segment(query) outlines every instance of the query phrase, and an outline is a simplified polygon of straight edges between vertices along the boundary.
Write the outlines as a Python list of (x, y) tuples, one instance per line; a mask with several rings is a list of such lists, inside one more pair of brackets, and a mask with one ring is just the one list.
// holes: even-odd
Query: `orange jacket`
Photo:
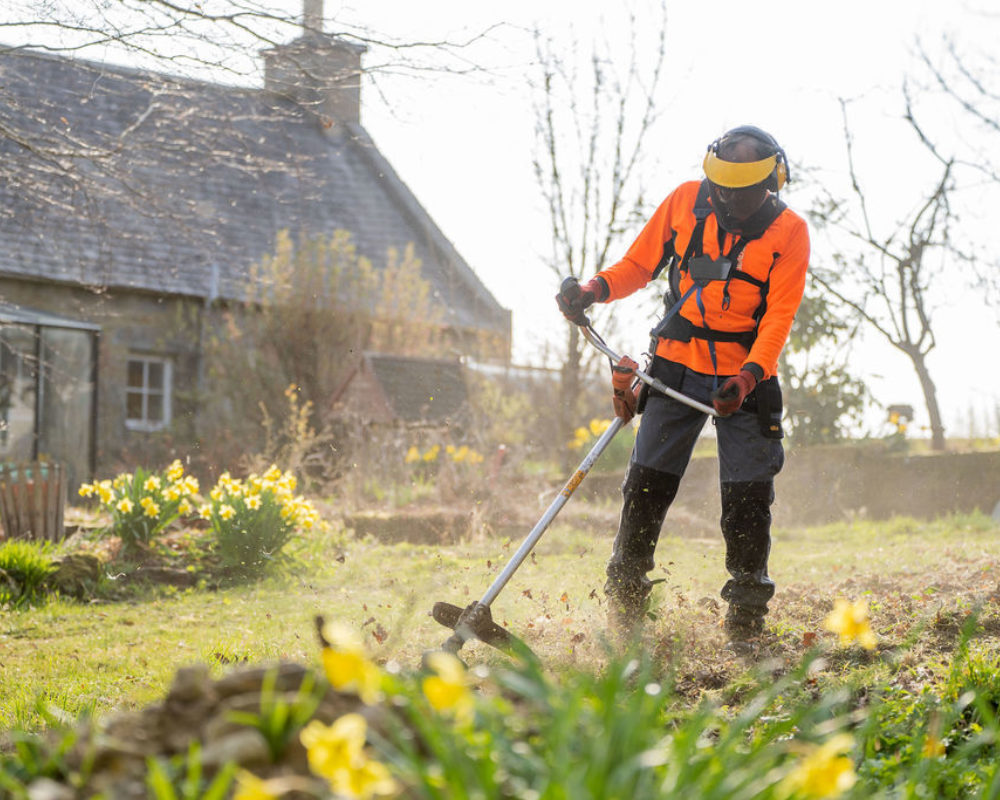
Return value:
[[(753, 316), (761, 302), (761, 289), (746, 280), (730, 280), (728, 288), (731, 304), (723, 310), (723, 281), (712, 281), (701, 291), (706, 314), (703, 319), (693, 294), (678, 312), (696, 326), (727, 332), (751, 331), (757, 326), (757, 336), (750, 350), (736, 342), (715, 342), (718, 375), (734, 375), (749, 361), (763, 368), (765, 379), (776, 373), (778, 358), (787, 340), (792, 323), (803, 294), (810, 249), (808, 229), (804, 219), (786, 207), (760, 238), (748, 242), (739, 257), (735, 268), (768, 284), (765, 312), (758, 325)], [(696, 223), (693, 210), (701, 181), (682, 183), (665, 199), (645, 226), (622, 260), (599, 273), (609, 287), (607, 302), (627, 296), (647, 285), (671, 244), (678, 260), (684, 255)], [(714, 374), (708, 341), (693, 337), (689, 342), (660, 338), (655, 353), (703, 374)], [(702, 252), (714, 259), (720, 256), (717, 221), (713, 213), (705, 221)], [(693, 284), (686, 270), (681, 274), (680, 289), (682, 296)], [(729, 253), (738, 237), (726, 233), (723, 243), (723, 253)]]

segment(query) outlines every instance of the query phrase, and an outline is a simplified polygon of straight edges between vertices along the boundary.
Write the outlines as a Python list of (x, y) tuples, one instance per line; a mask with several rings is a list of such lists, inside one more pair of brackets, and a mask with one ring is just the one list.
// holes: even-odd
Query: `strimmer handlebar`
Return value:
[[(710, 416), (718, 417), (719, 415), (714, 408), (691, 398), (667, 386), (657, 379), (637, 368), (634, 373), (638, 379), (652, 388)], [(580, 330), (589, 343), (608, 357), (614, 363), (618, 363), (622, 357), (607, 346), (593, 331), (588, 322), (587, 326), (581, 325)]]

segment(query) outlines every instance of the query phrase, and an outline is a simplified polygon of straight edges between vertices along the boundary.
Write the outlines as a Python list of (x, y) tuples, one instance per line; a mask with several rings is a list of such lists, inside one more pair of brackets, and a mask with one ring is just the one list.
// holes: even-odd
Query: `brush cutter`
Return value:
[[(526, 645), (493, 620), (490, 606), (529, 554), (556, 516), (573, 494), (624, 423), (622, 418), (616, 417), (599, 438), (532, 530), (479, 601), (474, 602), (463, 609), (447, 602), (436, 602), (431, 613), (435, 620), (454, 632), (439, 649), (456, 655), (466, 642), (475, 638), (508, 654), (531, 653)], [(714, 409), (671, 388), (641, 370), (635, 369), (636, 378), (652, 388), (708, 415), (718, 416)], [(585, 338), (615, 364), (622, 358), (607, 346), (584, 315), (580, 328)]]

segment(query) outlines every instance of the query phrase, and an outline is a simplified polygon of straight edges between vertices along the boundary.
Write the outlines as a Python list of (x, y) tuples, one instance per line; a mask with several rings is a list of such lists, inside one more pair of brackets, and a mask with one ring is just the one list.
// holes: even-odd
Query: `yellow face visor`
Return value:
[(768, 178), (776, 169), (778, 165), (778, 158), (776, 154), (762, 160), (750, 162), (729, 162), (721, 159), (711, 150), (706, 154), (703, 164), (704, 172), (709, 181), (716, 185), (731, 188), (742, 188), (759, 184)]

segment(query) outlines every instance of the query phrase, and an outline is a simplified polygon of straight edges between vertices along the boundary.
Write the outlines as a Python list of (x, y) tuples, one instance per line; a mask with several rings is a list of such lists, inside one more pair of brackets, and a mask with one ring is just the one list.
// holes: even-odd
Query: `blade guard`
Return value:
[(470, 639), (477, 639), (509, 655), (513, 655), (527, 647), (522, 642), (493, 620), (489, 607), (477, 601), (467, 606), (464, 610), (457, 606), (444, 602), (436, 602), (432, 609), (432, 617), (440, 624), (456, 632), (448, 641), (458, 640), (458, 648), (464, 642)]

